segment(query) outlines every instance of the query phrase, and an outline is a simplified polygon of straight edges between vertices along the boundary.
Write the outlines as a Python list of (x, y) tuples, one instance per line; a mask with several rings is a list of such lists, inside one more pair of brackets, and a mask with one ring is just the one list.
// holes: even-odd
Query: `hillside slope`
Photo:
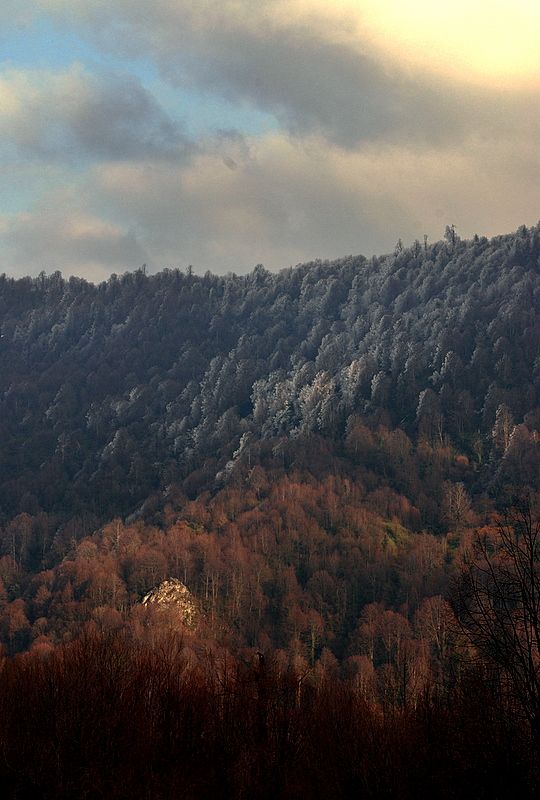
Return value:
[(195, 276), (174, 270), (148, 276), (139, 270), (94, 286), (74, 277), (65, 282), (58, 274), (31, 279), (0, 278), (1, 339), (0, 348), (0, 507), (4, 520), (20, 512), (92, 513), (98, 518), (131, 511), (151, 494), (205, 466), (205, 481), (211, 480), (233, 456), (258, 440), (312, 433), (343, 442), (354, 418), (375, 419), (415, 437), (453, 442), (482, 470), (492, 458), (481, 487), (492, 485), (506, 452), (504, 482), (536, 484), (539, 475), (529, 452), (540, 423), (538, 391), (540, 387), (540, 230), (539, 226), (492, 239), (461, 241), (451, 232), (446, 240), (425, 248), (419, 244), (382, 258), (351, 257), (327, 264), (318, 262), (272, 274), (259, 267), (247, 276)]

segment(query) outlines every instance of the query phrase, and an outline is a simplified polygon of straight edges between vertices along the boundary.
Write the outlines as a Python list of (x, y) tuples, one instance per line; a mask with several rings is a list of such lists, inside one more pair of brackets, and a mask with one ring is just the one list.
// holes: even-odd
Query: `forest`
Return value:
[[(172, 268), (151, 276), (142, 268), (96, 285), (57, 274), (18, 279), (0, 276), (0, 704), (4, 724), (0, 739), (0, 776), (9, 797), (218, 797), (249, 798), (446, 797), (535, 797), (540, 783), (540, 225), (503, 236), (462, 240), (451, 226), (439, 243), (398, 244), (390, 256), (312, 262), (272, 274), (259, 265), (249, 275), (202, 276)], [(194, 611), (187, 619), (175, 605), (142, 601), (171, 579), (181, 585)], [(28, 754), (41, 753), (30, 768)]]

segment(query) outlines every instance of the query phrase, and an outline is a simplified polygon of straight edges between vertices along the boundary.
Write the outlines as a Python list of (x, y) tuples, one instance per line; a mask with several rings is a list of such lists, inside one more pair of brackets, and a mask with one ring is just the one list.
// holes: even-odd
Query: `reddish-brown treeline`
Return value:
[[(353, 478), (337, 473), (316, 478), (306, 470), (275, 473), (260, 466), (244, 467), (220, 492), (166, 507), (156, 526), (139, 522), (128, 525), (116, 519), (92, 535), (81, 535), (75, 528), (54, 535), (64, 542), (64, 556), (58, 564), (34, 573), (25, 568), (25, 553), (32, 550), (32, 519), (22, 514), (3, 534), (9, 550), (0, 560), (0, 636), (9, 654), (33, 647), (41, 650), (76, 637), (83, 623), (90, 621), (103, 633), (127, 627), (136, 630), (174, 626), (174, 619), (159, 619), (139, 604), (143, 595), (166, 578), (175, 577), (184, 582), (200, 603), (204, 613), (197, 634), (199, 641), (216, 642), (235, 654), (244, 648), (283, 652), (283, 660), (298, 667), (353, 680), (372, 698), (406, 706), (416, 703), (431, 680), (443, 687), (454, 674), (458, 642), (451, 610), (443, 598), (455, 563), (468, 536), (467, 527), (475, 518), (462, 483), (455, 480), (442, 487), (449, 515), (446, 531), (436, 535), (417, 530), (419, 514), (407, 497), (379, 484), (370, 485), (368, 471)], [(406, 473), (410, 454), (406, 441), (381, 429), (378, 434), (388, 451), (397, 452), (388, 463), (395, 466), (401, 452)], [(351, 432), (357, 436), (353, 449), (363, 447), (362, 459), (369, 456), (368, 432), (358, 424)]]
[[(205, 610), (200, 637), (230, 643), (232, 648), (283, 649), (312, 668), (318, 663), (328, 669), (336, 658), (363, 681), (380, 666), (395, 664), (401, 675), (410, 673), (411, 691), (418, 691), (429, 669), (441, 670), (449, 651), (449, 609), (441, 597), (447, 585), (450, 556), (458, 540), (453, 536), (412, 533), (401, 523), (414, 512), (406, 498), (380, 489), (374, 502), (367, 503), (365, 487), (346, 478), (330, 476), (320, 482), (293, 475), (271, 482), (270, 476), (258, 467), (248, 486), (234, 486), (185, 504), (179, 512), (167, 508), (160, 527), (114, 521), (95, 534), (73, 542), (59, 566), (29, 575), (11, 554), (0, 559), (0, 634), (9, 652), (66, 641), (76, 635), (82, 623), (92, 619), (100, 630), (115, 630), (125, 625), (144, 624), (147, 614), (139, 605), (142, 595), (168, 577), (182, 579)], [(381, 679), (387, 688), (394, 679), (388, 670)], [(385, 501), (385, 517), (372, 507)]]
[[(49, 531), (45, 517), (21, 514), (0, 533), (0, 640), (10, 655), (31, 648), (43, 650), (74, 638), (89, 620), (102, 633), (129, 628), (139, 639), (141, 632), (178, 627), (173, 617), (159, 617), (140, 606), (141, 597), (163, 580), (174, 576), (185, 583), (204, 610), (197, 632), (198, 641), (217, 644), (233, 653), (245, 651), (279, 652), (283, 661), (319, 674), (350, 679), (371, 699), (406, 708), (416, 705), (429, 684), (444, 688), (455, 679), (463, 646), (445, 596), (453, 573), (467, 547), (474, 524), (495, 519), (490, 501), (476, 497), (473, 505), (465, 487), (474, 467), (444, 442), (419, 441), (415, 451), (405, 434), (381, 426), (371, 431), (359, 419), (347, 429), (347, 465), (332, 455), (323, 439), (312, 438), (283, 452), (284, 468), (247, 462), (236, 465), (225, 487), (190, 501), (182, 494), (154, 514), (154, 523), (113, 521), (92, 534), (89, 518)], [(438, 506), (439, 533), (427, 533), (420, 525), (427, 509)], [(385, 484), (377, 470), (392, 474), (392, 488)]]
[(220, 797), (294, 800), (302, 798), (460, 798), (471, 795), (478, 798), (535, 797), (538, 775), (525, 726), (520, 723), (509, 697), (485, 680), (484, 674), (468, 672), (445, 699), (426, 692), (414, 709), (372, 704), (356, 684), (314, 674), (279, 664), (279, 659), (260, 656), (235, 661), (229, 656), (188, 648), (176, 636), (162, 637), (151, 646), (120, 634), (86, 633), (76, 641), (44, 653), (36, 651), (4, 660), (0, 670), (0, 782), (5, 798), (135, 798), (200, 800)]

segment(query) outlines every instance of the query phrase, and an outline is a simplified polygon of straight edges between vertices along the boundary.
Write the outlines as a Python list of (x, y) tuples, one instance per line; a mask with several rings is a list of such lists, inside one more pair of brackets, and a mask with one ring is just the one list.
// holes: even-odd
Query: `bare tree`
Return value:
[(536, 745), (540, 750), (540, 520), (534, 512), (530, 500), (516, 502), (495, 529), (484, 529), (476, 533), (470, 548), (464, 558), (463, 569), (455, 581), (452, 605), (463, 631), (484, 664), (498, 667), (530, 725)]
[(471, 504), (469, 496), (462, 482), (457, 483), (445, 482), (444, 486), (443, 503), (443, 507), (446, 519), (448, 520), (449, 524), (458, 529), (462, 527), (467, 520), (471, 513)]

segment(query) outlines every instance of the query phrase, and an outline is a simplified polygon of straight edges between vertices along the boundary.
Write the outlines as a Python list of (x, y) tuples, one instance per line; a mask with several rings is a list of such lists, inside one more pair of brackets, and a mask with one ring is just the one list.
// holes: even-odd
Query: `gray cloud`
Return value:
[(23, 28), (30, 24), (36, 13), (35, 3), (30, 0), (3, 0), (0, 6), (0, 23), (4, 31), (9, 27), (16, 28)]
[(75, 190), (64, 190), (47, 196), (31, 212), (12, 215), (0, 220), (0, 240), (2, 244), (4, 267), (14, 274), (37, 274), (43, 270), (50, 272), (59, 270), (68, 275), (74, 274), (96, 281), (105, 279), (113, 272), (123, 272), (127, 269), (136, 268), (149, 261), (148, 254), (133, 231), (101, 218), (86, 208)]
[(205, 91), (271, 111), (282, 124), (281, 131), (247, 138), (229, 131), (194, 146), (136, 79), (89, 75), (80, 69), (61, 75), (16, 74), (0, 85), (0, 132), (18, 147), (19, 163), (13, 167), (9, 185), (31, 181), (34, 164), (37, 200), (25, 214), (5, 214), (0, 223), (5, 268), (17, 273), (57, 268), (96, 279), (146, 263), (154, 269), (192, 263), (198, 271), (247, 271), (259, 260), (272, 270), (318, 257), (390, 251), (400, 236), (406, 243), (424, 235), (440, 239), (446, 224), (456, 223), (460, 235), (494, 234), (536, 223), (540, 206), (540, 165), (538, 97), (534, 91), (498, 91), (411, 73), (389, 63), (348, 34), (346, 19), (332, 18), (330, 27), (300, 14), (290, 19), (276, 13), (295, 2), (231, 0), (156, 0), (151, 8), (140, 0), (89, 3), (77, 0), (39, 0), (64, 24), (71, 23), (117, 55), (153, 58), (169, 82)]
[(230, 3), (213, 0), (202, 4), (197, 0), (156, 0), (150, 14), (143, 0), (119, 0), (113, 4), (88, 4), (79, 0), (70, 0), (69, 6), (60, 5), (64, 20), (68, 17), (103, 47), (134, 58), (142, 53), (156, 60), (168, 81), (191, 86), (241, 102), (248, 102), (275, 115), (290, 132), (302, 136), (315, 132), (344, 147), (354, 147), (366, 141), (406, 142), (415, 147), (461, 141), (474, 134), (492, 136), (504, 130), (524, 130), (540, 138), (540, 94), (531, 91), (509, 92), (473, 86), (400, 68), (371, 47), (367, 37), (365, 43), (348, 34), (346, 16), (325, 18), (299, 14), (284, 22), (283, 5), (273, 0), (261, 0), (255, 5), (247, 0)]
[(389, 252), (400, 237), (407, 243), (427, 233), (432, 240), (441, 238), (446, 225), (455, 223), (461, 236), (471, 236), (476, 232), (488, 235), (535, 223), (540, 201), (540, 155), (516, 150), (512, 138), (498, 143), (478, 141), (466, 151), (454, 148), (410, 151), (403, 147), (371, 146), (357, 152), (330, 145), (321, 138), (300, 142), (280, 133), (239, 145), (234, 142), (201, 152), (188, 164), (171, 169), (163, 165), (118, 164), (100, 167), (94, 174), (91, 192), (95, 204), (126, 226), (136, 228), (154, 266), (194, 265), (199, 271), (244, 272), (260, 261), (273, 270), (317, 257), (336, 257), (348, 253)]
[(373, 141), (407, 142), (415, 147), (461, 141), (476, 133), (488, 135), (508, 129), (531, 129), (540, 136), (540, 94), (525, 91), (516, 94), (472, 87), (426, 76), (411, 75), (389, 66), (349, 44), (327, 41), (321, 36), (293, 28), (268, 35), (267, 31), (211, 30), (211, 40), (185, 49), (183, 58), (176, 59), (177, 74), (168, 56), (161, 62), (169, 79), (189, 80), (199, 87), (224, 95), (233, 100), (247, 101), (275, 115), (291, 133), (302, 136), (315, 132), (325, 135), (331, 142), (347, 147), (355, 147), (362, 143)]
[(86, 159), (119, 159), (150, 158), (179, 159), (193, 151), (193, 147), (177, 123), (170, 118), (137, 79), (129, 75), (91, 74), (76, 66), (65, 72), (30, 72), (12, 71), (0, 76), (0, 91), (6, 100), (0, 108), (0, 142), (4, 149), (11, 149), (25, 157), (80, 162)]
[(282, 133), (246, 140), (231, 137), (203, 144), (189, 162), (116, 161), (93, 166), (70, 190), (47, 195), (30, 212), (0, 218), (0, 241), (4, 255), (3, 267), (16, 274), (55, 269), (96, 279), (147, 263), (152, 269), (193, 264), (197, 271), (244, 272), (260, 261), (272, 270), (320, 257), (338, 257), (347, 253), (389, 252), (400, 236), (406, 243), (427, 233), (431, 240), (441, 238), (446, 224), (455, 223), (461, 236), (492, 235), (536, 222), (540, 203), (540, 150), (515, 147), (513, 137), (497, 142), (478, 140), (467, 148), (410, 150), (404, 147), (372, 145), (357, 152), (330, 145), (321, 137), (302, 141)]

